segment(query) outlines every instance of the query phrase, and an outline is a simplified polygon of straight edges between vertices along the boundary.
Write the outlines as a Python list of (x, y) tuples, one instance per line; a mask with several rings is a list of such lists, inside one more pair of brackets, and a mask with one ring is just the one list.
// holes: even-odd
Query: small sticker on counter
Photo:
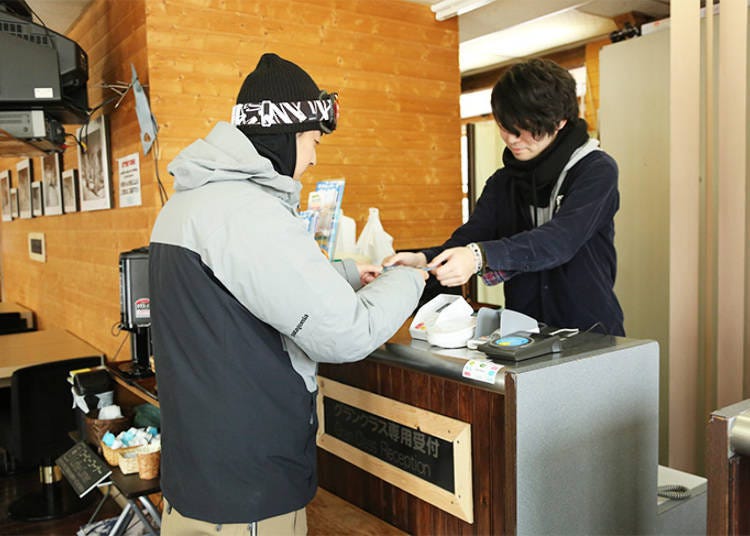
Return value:
[(463, 368), (462, 375), (464, 377), (488, 383), (494, 383), (499, 370), (505, 367), (504, 366), (488, 360), (472, 359), (467, 361)]

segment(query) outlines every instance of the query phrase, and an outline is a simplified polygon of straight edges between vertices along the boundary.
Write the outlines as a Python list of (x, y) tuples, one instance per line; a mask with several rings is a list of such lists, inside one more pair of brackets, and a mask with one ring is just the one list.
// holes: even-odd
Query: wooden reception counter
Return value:
[(320, 366), (319, 420), (319, 485), (410, 534), (545, 534), (578, 533), (637, 534), (653, 532), (656, 516), (658, 429), (658, 344), (651, 342), (584, 333), (566, 340), (561, 353), (494, 368), (483, 354), (465, 349), (445, 350), (411, 339), (406, 328), (370, 357), (356, 364)]
[(708, 479), (708, 498), (707, 533), (737, 536), (750, 533), (750, 512), (747, 507), (750, 502), (750, 400), (745, 400), (714, 411), (710, 415), (707, 430), (706, 475)]

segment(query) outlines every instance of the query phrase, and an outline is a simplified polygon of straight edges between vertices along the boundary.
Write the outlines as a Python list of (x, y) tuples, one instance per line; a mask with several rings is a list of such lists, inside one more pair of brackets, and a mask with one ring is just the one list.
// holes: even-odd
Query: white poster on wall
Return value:
[(119, 207), (139, 206), (142, 204), (141, 197), (141, 183), (139, 163), (139, 153), (134, 153), (118, 159), (119, 185)]

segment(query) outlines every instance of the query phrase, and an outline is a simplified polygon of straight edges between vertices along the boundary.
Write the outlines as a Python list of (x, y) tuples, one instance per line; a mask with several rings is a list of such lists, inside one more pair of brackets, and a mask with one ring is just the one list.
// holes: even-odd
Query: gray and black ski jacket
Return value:
[(312, 499), (316, 490), (316, 362), (339, 363), (361, 360), (392, 336), (414, 309), (425, 283), (415, 269), (392, 269), (361, 289), (355, 264), (328, 261), (297, 215), (301, 183), (279, 174), (238, 129), (222, 121), (206, 137), (191, 144), (171, 162), (168, 169), (175, 178), (175, 193), (159, 214), (153, 230), (150, 247), (150, 286), (154, 352), (162, 420), (162, 491), (170, 503), (184, 516), (214, 523), (248, 523), (300, 509)]

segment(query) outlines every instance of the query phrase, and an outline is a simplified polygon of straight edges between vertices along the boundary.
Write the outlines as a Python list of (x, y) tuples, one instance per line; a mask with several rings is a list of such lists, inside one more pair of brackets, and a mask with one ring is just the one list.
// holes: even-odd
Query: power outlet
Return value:
[(43, 263), (46, 262), (46, 250), (45, 237), (44, 233), (28, 233), (28, 242), (29, 256), (32, 260)]

